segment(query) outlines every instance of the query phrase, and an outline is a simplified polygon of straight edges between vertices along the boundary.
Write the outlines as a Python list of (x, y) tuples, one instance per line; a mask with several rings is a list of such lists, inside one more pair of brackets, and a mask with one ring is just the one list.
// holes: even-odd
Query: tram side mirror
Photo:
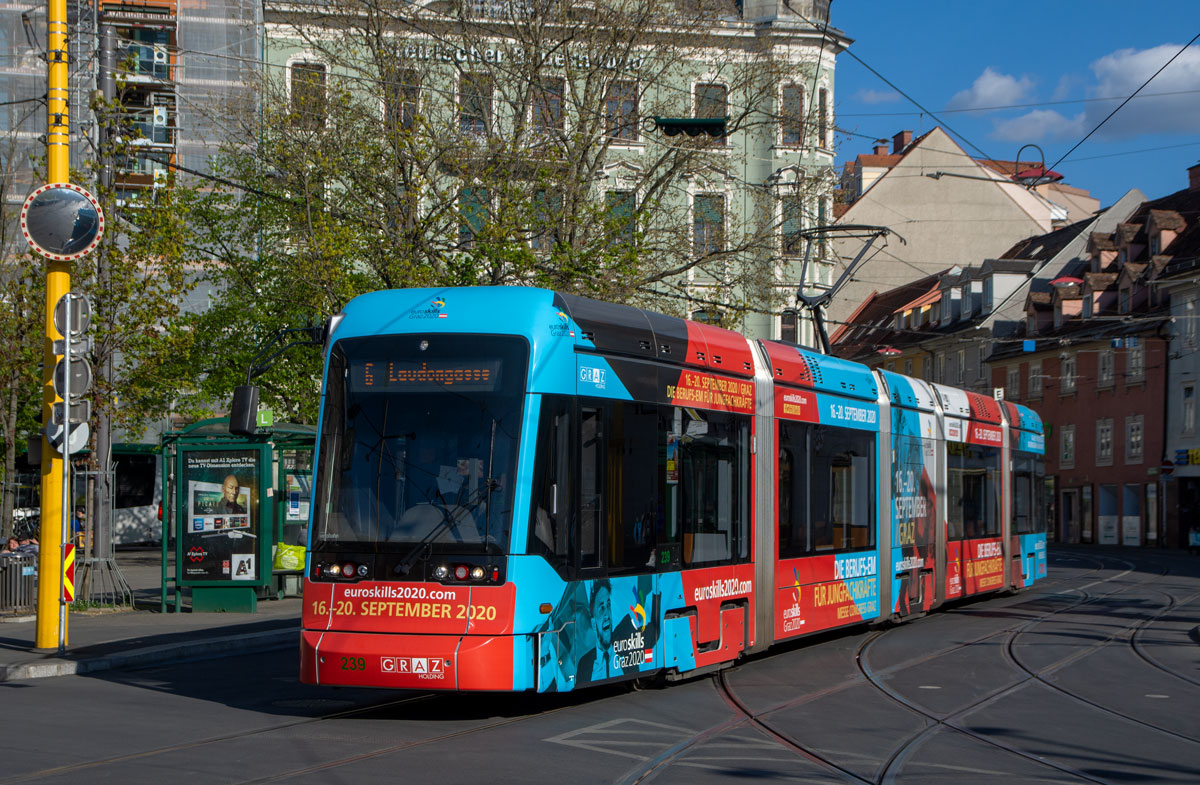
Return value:
[(259, 388), (254, 385), (239, 385), (235, 390), (229, 420), (229, 432), (234, 435), (249, 436), (254, 434), (257, 429), (257, 414), (259, 398)]

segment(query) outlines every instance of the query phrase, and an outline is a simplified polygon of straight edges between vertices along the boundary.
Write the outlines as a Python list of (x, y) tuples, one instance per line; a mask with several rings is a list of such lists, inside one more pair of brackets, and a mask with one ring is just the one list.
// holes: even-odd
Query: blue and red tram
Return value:
[(725, 329), (536, 288), (491, 288), (379, 291), (354, 299), (332, 323), (323, 389), (303, 618), (300, 678), (309, 683), (454, 690), (564, 691), (621, 679), (686, 676), (718, 669), (773, 643), (846, 625), (921, 615), (952, 599), (1028, 586), (1046, 571), (1041, 421), (1021, 406), (863, 366), (784, 343), (751, 340)]

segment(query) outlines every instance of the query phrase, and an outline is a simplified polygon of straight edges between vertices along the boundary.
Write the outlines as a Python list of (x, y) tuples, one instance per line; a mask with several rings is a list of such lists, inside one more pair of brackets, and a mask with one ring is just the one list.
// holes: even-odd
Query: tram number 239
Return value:
[(366, 661), (364, 657), (340, 656), (341, 671), (366, 671)]

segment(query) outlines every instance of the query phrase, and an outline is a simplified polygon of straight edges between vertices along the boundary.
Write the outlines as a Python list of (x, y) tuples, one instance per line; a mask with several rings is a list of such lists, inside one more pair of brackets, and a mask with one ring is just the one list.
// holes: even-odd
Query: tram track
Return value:
[[(1173, 673), (1138, 650), (1137, 640), (1155, 621), (1196, 599), (1200, 591), (1181, 596), (1147, 586), (1162, 575), (1114, 586), (1132, 573), (1135, 565), (1116, 557), (1087, 555), (1098, 566), (1091, 571), (1081, 568), (1069, 579), (1082, 585), (1066, 590), (1041, 582), (1007, 610), (1021, 614), (1002, 629), (968, 637), (929, 653), (878, 669), (871, 668), (870, 652), (890, 634), (928, 622), (952, 623), (961, 606), (906, 626), (870, 632), (853, 650), (858, 673), (804, 694), (757, 710), (740, 696), (731, 677), (740, 669), (736, 667), (710, 677), (711, 683), (733, 715), (670, 746), (614, 781), (629, 784), (651, 782), (687, 759), (690, 754), (737, 731), (755, 731), (834, 781), (879, 785), (898, 781), (917, 752), (941, 730), (955, 732), (1032, 763), (1085, 782), (1107, 783), (1111, 781), (1033, 754), (965, 726), (961, 718), (1028, 685), (1032, 680), (1151, 730), (1169, 732), (1077, 697), (1047, 680), (1054, 672), (1123, 637), (1148, 665)], [(782, 729), (782, 712), (866, 683), (923, 720), (924, 727), (899, 741), (871, 773)], [(1003, 637), (1005, 657), (1024, 677), (948, 713), (935, 713), (899, 693), (887, 683), (888, 675), (975, 646), (994, 644)], [(453, 706), (437, 707), (442, 702), (463, 701), (463, 696), (423, 693), (271, 724), (237, 733), (224, 734), (0, 778), (0, 785), (100, 774), (106, 768), (144, 761), (151, 764), (173, 753), (210, 749), (219, 754), (223, 743), (373, 715), (419, 705), (421, 714), (453, 713)], [(1017, 641), (1031, 628), (1119, 594), (1142, 589), (1167, 598), (1152, 615), (1112, 631), (1085, 649), (1039, 668), (1022, 663)], [(355, 764), (435, 744), (452, 742), (542, 718), (578, 706), (599, 695), (593, 691), (558, 705), (541, 706), (538, 710), (485, 719), (471, 726), (423, 737), (376, 744), (357, 752), (234, 781), (234, 785), (253, 785), (330, 775)], [(1175, 738), (1196, 742), (1187, 736), (1171, 734)]]
[[(650, 781), (666, 768), (682, 759), (689, 752), (722, 735), (744, 727), (752, 727), (775, 740), (778, 744), (833, 776), (843, 778), (848, 782), (879, 785), (892, 764), (915, 739), (910, 740), (891, 754), (875, 778), (863, 777), (831, 758), (801, 743), (772, 725), (768, 719), (770, 715), (788, 710), (860, 684), (858, 680), (843, 682), (823, 690), (783, 702), (755, 712), (740, 699), (727, 679), (736, 668), (711, 676), (716, 690), (735, 713), (733, 718), (674, 745), (619, 781), (620, 785), (638, 785)], [(1009, 629), (980, 636), (922, 658), (927, 660), (942, 656), (951, 651), (983, 643), (1010, 633)], [(1047, 616), (1068, 611), (1090, 601), (1091, 595), (1081, 591), (1080, 597), (1069, 605), (1025, 622), (1023, 626), (1039, 622)], [(887, 634), (887, 629), (869, 633), (856, 654), (856, 661), (860, 659), (863, 648)], [(926, 716), (928, 724), (918, 737), (937, 725), (938, 719), (910, 706), (906, 706)], [(1107, 582), (1127, 576), (1134, 565), (1125, 562), (1127, 569), (1103, 580)], [(1065, 596), (1045, 592), (1054, 587), (1040, 584), (1041, 596)], [(1097, 566), (1095, 571), (1104, 570), (1103, 560), (1092, 557)], [(988, 695), (982, 701), (990, 700), (993, 696)], [(864, 678), (870, 681), (870, 676), (864, 673)]]
[[(1079, 602), (1032, 620), (1014, 629), (999, 631), (988, 638), (1006, 637), (1004, 651), (1006, 661), (1026, 675), (1017, 682), (1010, 684), (948, 714), (938, 715), (928, 711), (886, 684), (884, 677), (889, 673), (917, 664), (911, 661), (891, 666), (885, 673), (871, 670), (867, 655), (870, 648), (884, 633), (871, 637), (861, 645), (857, 659), (864, 677), (878, 690), (906, 708), (924, 717), (928, 723), (926, 727), (900, 744), (883, 764), (875, 780), (879, 785), (895, 782), (910, 757), (937, 732), (944, 729), (961, 734), (1038, 766), (1044, 766), (1087, 782), (1105, 783), (1110, 782), (1077, 769), (1030, 753), (987, 734), (979, 733), (961, 724), (957, 719), (1010, 695), (1035, 681), (1051, 690), (1123, 720), (1186, 742), (1197, 742), (1192, 738), (1113, 710), (1053, 683), (1045, 677), (1075, 662), (1125, 634), (1131, 637), (1136, 631), (1175, 607), (1174, 597), (1158, 612), (1131, 625), (1127, 625), (1082, 650), (1036, 670), (1025, 665), (1014, 651), (1017, 640), (1031, 628), (1056, 616), (1132, 589), (1144, 589), (1153, 577), (1131, 587), (1125, 586), (1108, 593), (1092, 596), (1084, 590)], [(1108, 582), (1128, 575), (1131, 569), (1126, 570), (1103, 581)], [(925, 661), (947, 654), (943, 651), (920, 660)]]

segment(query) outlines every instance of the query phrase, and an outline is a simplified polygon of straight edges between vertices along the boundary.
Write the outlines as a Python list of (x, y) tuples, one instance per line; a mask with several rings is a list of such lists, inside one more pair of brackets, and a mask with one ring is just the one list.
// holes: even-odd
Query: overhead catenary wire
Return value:
[(1200, 38), (1200, 32), (1182, 47), (1128, 97), (1085, 135), (1081, 140), (1074, 145), (1047, 169), (1052, 170), (1061, 163), (1093, 135), (1135, 97), (1143, 89), (1195, 42)]

